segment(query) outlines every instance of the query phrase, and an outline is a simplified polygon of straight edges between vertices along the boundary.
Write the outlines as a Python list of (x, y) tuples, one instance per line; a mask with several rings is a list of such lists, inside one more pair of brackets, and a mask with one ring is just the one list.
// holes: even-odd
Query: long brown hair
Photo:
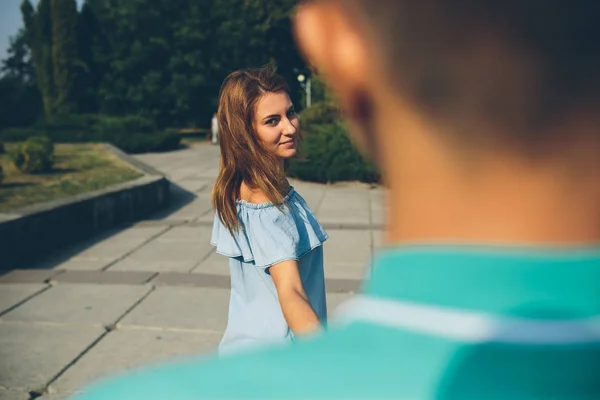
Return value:
[(261, 192), (275, 205), (281, 204), (288, 189), (287, 181), (276, 156), (263, 147), (255, 132), (253, 121), (258, 100), (268, 93), (290, 93), (289, 88), (283, 78), (277, 74), (273, 65), (268, 65), (262, 68), (237, 70), (226, 78), (221, 88), (217, 116), (218, 121), (221, 158), (218, 176), (213, 188), (212, 195), (213, 207), (224, 225), (233, 233), (240, 227), (237, 211), (237, 201), (240, 195), (241, 183), (245, 182), (248, 186)]

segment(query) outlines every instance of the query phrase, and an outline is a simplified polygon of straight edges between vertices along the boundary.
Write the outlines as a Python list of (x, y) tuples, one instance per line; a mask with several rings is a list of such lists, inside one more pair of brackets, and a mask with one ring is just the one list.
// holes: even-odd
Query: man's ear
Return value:
[(294, 31), (299, 48), (308, 63), (318, 70), (325, 78), (334, 91), (343, 108), (348, 110), (353, 94), (365, 89), (369, 73), (367, 48), (364, 36), (360, 34), (357, 24), (338, 1), (321, 1), (317, 2), (309, 2), (298, 7), (294, 19)]
[(348, 119), (349, 132), (354, 144), (363, 154), (372, 159), (377, 159), (377, 149), (373, 121), (373, 88), (368, 85), (373, 81), (372, 54), (369, 54), (365, 32), (359, 29), (358, 24), (342, 6), (340, 1), (324, 0), (317, 2), (311, 2), (299, 7), (294, 18), (296, 41), (307, 62), (315, 68), (323, 75)]

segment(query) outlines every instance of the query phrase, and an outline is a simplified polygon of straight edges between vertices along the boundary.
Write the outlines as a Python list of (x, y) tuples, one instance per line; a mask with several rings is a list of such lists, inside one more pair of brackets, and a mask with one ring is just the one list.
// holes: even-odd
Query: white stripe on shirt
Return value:
[(582, 319), (560, 320), (544, 320), (510, 317), (499, 317), (483, 313), (401, 301), (379, 299), (363, 295), (358, 295), (338, 307), (330, 323), (346, 323), (354, 321), (363, 321), (385, 326), (429, 334), (472, 343), (492, 342), (549, 345), (595, 343), (600, 342), (600, 315)]

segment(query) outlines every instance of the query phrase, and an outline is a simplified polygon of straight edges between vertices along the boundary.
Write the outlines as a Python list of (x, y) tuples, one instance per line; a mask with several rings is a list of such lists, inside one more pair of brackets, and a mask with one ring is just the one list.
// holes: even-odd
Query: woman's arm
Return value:
[(298, 263), (294, 260), (287, 260), (270, 267), (269, 271), (275, 284), (281, 308), (287, 323), (293, 332), (298, 335), (308, 333), (317, 330), (320, 326), (320, 322), (307, 296), (302, 283), (298, 268)]

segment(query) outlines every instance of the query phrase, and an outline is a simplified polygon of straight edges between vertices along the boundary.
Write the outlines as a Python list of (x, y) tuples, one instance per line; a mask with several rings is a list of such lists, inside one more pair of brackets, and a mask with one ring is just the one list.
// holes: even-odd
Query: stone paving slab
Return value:
[(187, 329), (199, 329), (219, 333), (225, 330), (228, 311), (229, 290), (208, 288), (164, 287), (158, 287), (134, 309), (119, 323), (119, 327), (128, 325), (152, 327), (163, 327)]
[(64, 262), (58, 263), (52, 268), (56, 269), (75, 271), (100, 271), (106, 268), (118, 258), (116, 257), (110, 257), (103, 259), (79, 258), (70, 259)]
[(213, 250), (212, 246), (208, 243), (210, 238), (208, 228), (204, 227), (186, 228), (188, 227), (176, 227), (164, 234), (165, 238), (160, 237), (148, 243), (131, 254), (127, 257), (110, 267), (109, 270), (134, 271), (177, 272), (189, 272)]
[(158, 286), (183, 286), (206, 287), (225, 289), (230, 289), (230, 279), (228, 276), (198, 273), (160, 273), (152, 282)]
[(290, 183), (294, 188), (305, 200), (312, 211), (316, 214), (318, 211), (322, 201), (328, 188), (327, 186), (307, 182), (303, 182), (295, 179), (289, 179)]
[(367, 265), (370, 263), (372, 251), (371, 244), (371, 232), (367, 230), (328, 230), (329, 238), (324, 245), (324, 265), (326, 278), (358, 279), (359, 280), (364, 278)]
[(140, 238), (109, 238), (90, 247), (80, 252), (74, 256), (74, 260), (79, 261), (104, 261), (110, 263), (115, 261), (124, 257), (145, 243), (146, 239)]
[(194, 200), (194, 201), (176, 209), (177, 210), (168, 210), (163, 213), (159, 213), (147, 219), (149, 220), (162, 220), (170, 222), (181, 222), (192, 221), (202, 216), (211, 209), (210, 203), (208, 201)]
[(158, 273), (152, 272), (124, 271), (66, 271), (52, 279), (53, 282), (66, 283), (84, 283), (107, 284), (134, 285), (139, 285), (149, 282)]
[(153, 260), (149, 261), (132, 258), (126, 258), (110, 267), (108, 270), (121, 272), (126, 271), (134, 271), (145, 272), (156, 271), (160, 273), (176, 272), (183, 273), (189, 272), (197, 262), (193, 260), (171, 261), (173, 260)]
[(71, 326), (65, 325), (25, 324), (20, 323), (0, 322), (0, 385), (11, 389), (28, 390), (38, 390), (42, 388), (63, 369), (105, 332), (102, 327), (80, 326), (75, 329)]
[(331, 223), (340, 224), (360, 224), (371, 225), (370, 212), (370, 204), (369, 191), (365, 189), (357, 189), (338, 188), (336, 189), (330, 189), (326, 191), (325, 196), (316, 214), (318, 220), (323, 224)]
[(186, 177), (185, 179), (177, 181), (177, 184), (184, 189), (191, 192), (196, 193), (202, 192), (206, 190), (210, 190), (214, 180), (209, 180), (202, 178), (197, 178), (194, 176), (191, 177)]
[(175, 226), (155, 240), (158, 242), (190, 242), (199, 245), (203, 245), (205, 249), (211, 249), (213, 248), (205, 245), (210, 241), (212, 233), (212, 228), (205, 226), (196, 226), (192, 227), (188, 226)]
[(1, 276), (0, 277), (0, 284), (9, 283), (43, 283), (47, 281), (51, 278), (61, 273), (60, 271), (46, 270), (42, 269), (38, 270), (29, 270), (17, 269), (8, 272)]
[(49, 287), (45, 284), (17, 283), (5, 284), (0, 285), (0, 315), (10, 308), (22, 301)]
[(56, 393), (52, 394), (48, 394), (38, 398), (38, 399), (43, 400), (67, 400), (71, 398), (72, 397), (71, 394), (65, 394)]
[(383, 226), (385, 219), (385, 192), (381, 189), (374, 189), (369, 192), (370, 198), (371, 222), (375, 225)]
[(151, 271), (163, 273), (164, 272), (179, 272), (183, 273), (191, 271), (207, 254), (202, 251), (202, 246), (192, 243), (163, 243), (157, 242), (146, 247), (109, 267), (108, 271)]
[(100, 236), (86, 241), (78, 245), (74, 246), (74, 250), (78, 248), (80, 249), (71, 257), (78, 260), (107, 260), (112, 261), (122, 257), (135, 249), (168, 229), (168, 226), (134, 226), (127, 229), (114, 233), (103, 238)]
[(22, 390), (0, 389), (0, 400), (29, 400), (30, 398), (30, 394), (26, 391)]
[(108, 325), (113, 324), (130, 308), (152, 289), (148, 286), (106, 285), (84, 284), (60, 284), (38, 295), (17, 308), (2, 316), (1, 320), (10, 321), (47, 322)]
[(181, 356), (186, 357), (211, 351), (216, 348), (221, 338), (220, 334), (191, 331), (186, 332), (176, 331), (144, 330), (117, 330), (110, 333), (78, 361), (74, 368), (70, 369), (50, 387), (58, 393), (78, 391), (91, 382), (95, 381), (107, 375), (112, 375), (121, 371), (156, 362)]
[(213, 208), (211, 208), (194, 220), (194, 222), (199, 223), (205, 226), (210, 226), (211, 228), (214, 221), (214, 213), (212, 209)]
[(191, 272), (194, 273), (221, 275), (229, 277), (229, 264), (228, 257), (219, 254), (213, 249), (212, 253), (205, 259), (198, 264)]

